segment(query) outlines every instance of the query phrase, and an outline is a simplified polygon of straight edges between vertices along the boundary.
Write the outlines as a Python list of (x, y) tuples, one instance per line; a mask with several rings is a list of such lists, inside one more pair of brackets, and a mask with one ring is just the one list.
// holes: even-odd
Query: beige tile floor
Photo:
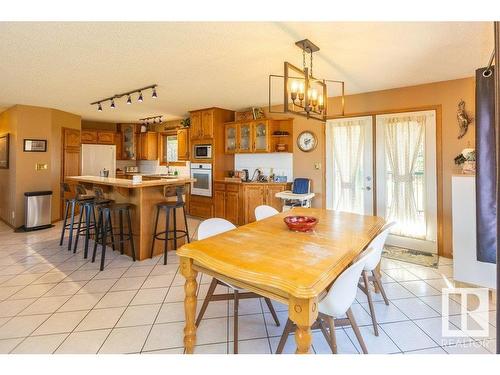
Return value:
[[(84, 260), (81, 248), (75, 255), (59, 245), (60, 224), (51, 229), (27, 233), (16, 233), (0, 222), (0, 353), (182, 353), (184, 317), (183, 308), (183, 279), (178, 270), (178, 259), (173, 251), (168, 255), (168, 265), (164, 266), (161, 257), (134, 263), (127, 257), (108, 250), (105, 270), (99, 273), (98, 264)], [(441, 289), (453, 284), (451, 261), (442, 258), (437, 270), (386, 259), (382, 259), (383, 282), (391, 303), (386, 307), (379, 295), (375, 296), (380, 335), (374, 337), (366, 297), (359, 291), (353, 309), (370, 353), (495, 353), (495, 294), (491, 299), (489, 307), (490, 336), (485, 339), (467, 336), (453, 340), (441, 337)], [(254, 299), (241, 301), (240, 314), (239, 353), (271, 353), (275, 351), (287, 316), (287, 306), (274, 302), (282, 325), (276, 328), (263, 300)], [(232, 301), (211, 303), (198, 330), (196, 353), (231, 353), (233, 348), (232, 335)], [(340, 353), (359, 353), (360, 349), (351, 328), (337, 328), (337, 339)], [(314, 332), (312, 353), (329, 353), (329, 348), (320, 332)], [(460, 305), (454, 300), (450, 300), (451, 321), (456, 329), (460, 326)], [(209, 277), (200, 275), (198, 298), (203, 300), (210, 281)], [(284, 352), (291, 353), (295, 349), (293, 337), (289, 337)], [(190, 232), (195, 235), (198, 221), (189, 219)]]

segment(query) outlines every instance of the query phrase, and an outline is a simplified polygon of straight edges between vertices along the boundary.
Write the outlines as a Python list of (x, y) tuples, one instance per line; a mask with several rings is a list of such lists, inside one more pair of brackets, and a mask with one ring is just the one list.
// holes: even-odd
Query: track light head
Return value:
[(132, 102), (130, 94), (128, 95), (127, 104), (132, 104)]
[(156, 89), (154, 86), (152, 90), (152, 98), (156, 98), (155, 99), (157, 98), (157, 94)]
[(110, 107), (113, 109), (115, 108), (115, 103), (113, 98), (111, 101)]
[(143, 102), (143, 98), (142, 91), (139, 92), (138, 102), (142, 103)]
[(101, 112), (102, 112), (102, 106), (100, 102), (98, 104), (98, 111)]
[(159, 121), (158, 123), (162, 123), (162, 120), (160, 116)]

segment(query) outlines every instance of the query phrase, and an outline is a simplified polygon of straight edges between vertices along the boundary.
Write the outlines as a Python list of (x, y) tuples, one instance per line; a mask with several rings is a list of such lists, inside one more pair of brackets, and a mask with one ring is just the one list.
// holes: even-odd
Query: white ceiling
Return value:
[[(305, 23), (165, 23), (12, 23), (2, 22), (0, 27), (0, 110), (15, 104), (23, 104), (50, 107), (78, 114), (88, 120), (119, 122), (130, 122), (146, 116), (164, 114), (167, 120), (184, 116), (188, 110), (216, 106), (237, 110), (268, 103), (268, 74), (282, 74), (284, 59), (300, 67), (302, 60), (301, 50), (294, 45), (295, 41), (308, 38), (321, 48), (314, 61), (314, 72), (317, 77), (346, 81), (346, 93), (350, 94), (473, 76), (475, 69), (487, 63), (493, 47), (493, 23), (468, 22), (376, 23), (357, 22)], [(104, 104), (104, 112), (99, 112), (89, 103), (108, 96), (148, 85), (158, 83), (158, 99), (154, 100), (147, 94), (143, 103), (125, 104), (125, 98), (116, 102), (117, 107), (114, 111)]]

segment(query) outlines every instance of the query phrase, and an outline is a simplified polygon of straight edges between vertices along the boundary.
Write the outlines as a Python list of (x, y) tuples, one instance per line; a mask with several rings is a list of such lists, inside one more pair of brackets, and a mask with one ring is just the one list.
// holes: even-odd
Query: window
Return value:
[(164, 138), (163, 145), (164, 143), (163, 152), (163, 160), (168, 163), (173, 162), (177, 162), (178, 160), (178, 146), (177, 135), (166, 135), (162, 137)]

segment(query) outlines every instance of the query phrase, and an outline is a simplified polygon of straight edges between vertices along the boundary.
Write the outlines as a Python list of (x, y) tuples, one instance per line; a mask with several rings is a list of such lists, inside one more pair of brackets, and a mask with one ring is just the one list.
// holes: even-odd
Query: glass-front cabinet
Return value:
[(256, 152), (269, 152), (270, 144), (269, 140), (269, 136), (268, 121), (258, 121), (253, 123), (253, 136), (254, 134), (253, 151)]
[(238, 148), (238, 153), (252, 152), (252, 125), (249, 123), (245, 123), (243, 124), (239, 124), (238, 127), (238, 145), (237, 150)]
[(227, 124), (225, 128), (225, 152), (228, 153), (233, 153), (237, 152), (237, 124)]

